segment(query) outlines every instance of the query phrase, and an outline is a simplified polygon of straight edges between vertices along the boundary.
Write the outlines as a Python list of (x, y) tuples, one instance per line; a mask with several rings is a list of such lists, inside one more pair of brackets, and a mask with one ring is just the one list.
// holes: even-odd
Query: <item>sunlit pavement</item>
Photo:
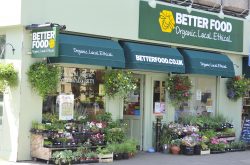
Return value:
[[(237, 152), (225, 153), (221, 154), (199, 155), (185, 156), (187, 155), (175, 155), (159, 153), (151, 153), (143, 152), (139, 153), (133, 158), (126, 160), (121, 160), (115, 161), (112, 163), (90, 163), (93, 165), (112, 165), (110, 164), (119, 165), (250, 165), (250, 151), (248, 150), (249, 151)], [(7, 162), (0, 159), (0, 165), (34, 165), (32, 164), (40, 165), (44, 165), (47, 163), (44, 161), (24, 161), (15, 163), (13, 162)]]

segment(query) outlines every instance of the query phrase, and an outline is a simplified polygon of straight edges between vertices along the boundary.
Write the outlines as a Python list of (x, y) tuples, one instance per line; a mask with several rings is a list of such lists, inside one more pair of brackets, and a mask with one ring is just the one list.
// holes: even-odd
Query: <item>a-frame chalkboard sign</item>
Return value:
[(245, 142), (249, 145), (250, 145), (250, 118), (248, 118), (250, 117), (246, 118), (245, 117), (244, 122), (242, 126), (241, 139), (241, 140)]

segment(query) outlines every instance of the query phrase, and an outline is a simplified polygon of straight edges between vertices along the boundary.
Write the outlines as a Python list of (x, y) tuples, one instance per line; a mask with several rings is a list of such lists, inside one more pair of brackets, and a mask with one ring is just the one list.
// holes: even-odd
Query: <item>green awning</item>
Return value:
[(198, 51), (183, 49), (181, 52), (184, 58), (185, 64), (186, 73), (197, 74), (201, 74), (218, 76), (227, 77), (231, 77), (235, 76), (235, 74), (234, 67), (232, 62), (229, 58), (228, 56), (217, 53), (212, 53), (208, 52)]
[(50, 62), (53, 63), (65, 63), (86, 64), (91, 65), (108, 66), (113, 67), (124, 68), (125, 66), (125, 62), (123, 50), (117, 42), (111, 40), (95, 38), (80, 36), (65, 34), (60, 34), (59, 37), (59, 56), (57, 57), (49, 58)]
[(246, 78), (250, 78), (250, 67), (248, 63), (249, 63), (249, 57), (243, 57), (242, 62), (242, 74), (245, 75)]
[(153, 71), (168, 72), (183, 73), (185, 72), (184, 61), (182, 56), (178, 50), (174, 48), (170, 48), (166, 47), (141, 44), (129, 42), (122, 42), (121, 44), (124, 49), (126, 62), (126, 68), (131, 69), (140, 70)]

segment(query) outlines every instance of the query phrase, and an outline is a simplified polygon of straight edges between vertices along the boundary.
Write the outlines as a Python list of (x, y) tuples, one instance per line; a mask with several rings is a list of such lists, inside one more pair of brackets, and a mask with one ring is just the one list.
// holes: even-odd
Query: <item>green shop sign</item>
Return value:
[(58, 31), (59, 31), (58, 27), (54, 27), (52, 28), (48, 28), (41, 30), (33, 30), (32, 33), (32, 48), (31, 53), (32, 51), (32, 57), (35, 58), (55, 57), (59, 56), (58, 55)]
[(140, 1), (139, 26), (139, 38), (143, 39), (147, 39), (182, 44), (212, 48), (239, 52), (243, 52), (243, 21), (238, 19), (224, 18), (223, 20), (216, 15), (193, 11), (189, 14), (186, 9), (178, 8), (173, 6), (169, 6), (158, 4), (156, 8), (152, 8), (149, 6), (147, 1)]

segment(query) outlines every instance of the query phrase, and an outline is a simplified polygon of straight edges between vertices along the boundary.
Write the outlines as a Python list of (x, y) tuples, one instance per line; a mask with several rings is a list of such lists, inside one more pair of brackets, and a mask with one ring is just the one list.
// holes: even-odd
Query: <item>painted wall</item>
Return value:
[[(241, 131), (241, 122), (242, 104), (242, 99), (240, 99), (237, 101), (233, 101), (227, 98), (226, 83), (227, 79), (225, 78), (220, 78), (217, 90), (218, 100), (218, 105), (217, 109), (218, 114), (221, 114), (233, 122), (236, 133), (236, 137), (239, 138)], [(237, 75), (241, 75), (242, 73), (242, 66), (241, 57), (233, 56), (234, 55), (229, 55), (229, 57), (233, 62), (235, 65), (234, 64), (235, 74)]]
[[(110, 0), (106, 1), (94, 0), (75, 0), (73, 4), (72, 1), (51, 0), (39, 0), (35, 1), (31, 0), (23, 0), (22, 11), (22, 25), (26, 25), (36, 23), (40, 23), (51, 22), (61, 24), (67, 26), (67, 31), (71, 31), (79, 33), (83, 33), (106, 36), (114, 38), (121, 38), (125, 39), (138, 40), (139, 10), (139, 0)], [(248, 45), (244, 44), (244, 48), (243, 52), (238, 54), (247, 54), (248, 50)], [(172, 44), (170, 45), (177, 46), (186, 46), (179, 44)], [(159, 3), (167, 5), (172, 5), (168, 3), (158, 2)], [(216, 13), (208, 12), (205, 11), (203, 12), (217, 15)], [(169, 44), (171, 43), (164, 43), (160, 42), (163, 44)], [(202, 48), (196, 47), (192, 47), (195, 48), (200, 49)], [(247, 30), (246, 26), (244, 29)], [(157, 42), (155, 41), (149, 41), (152, 42)], [(180, 6), (178, 7), (185, 8)]]
[(20, 25), (21, 23), (21, 0), (1, 0), (0, 19), (0, 28), (1, 26), (5, 26)]
[[(19, 121), (20, 105), (20, 87), (18, 86), (17, 88), (13, 89), (7, 89), (5, 93), (4, 94), (4, 105), (3, 120), (2, 129), (0, 132), (1, 136), (0, 137), (0, 141), (5, 143), (0, 143), (0, 157), (2, 157), (9, 160), (16, 160), (17, 158), (18, 142), (17, 144), (18, 138)], [(20, 28), (16, 27), (12, 27), (14, 28), (0, 28), (0, 34), (5, 35), (6, 35), (6, 43), (11, 43), (14, 47), (16, 49), (13, 56), (12, 48), (9, 45), (5, 46), (6, 53), (5, 54), (6, 60), (0, 60), (1, 63), (10, 63), (14, 64), (15, 69), (19, 71), (19, 82), (21, 78), (20, 70), (21, 68), (21, 63), (19, 59), (21, 56), (21, 44), (19, 41), (21, 37), (20, 32)]]
[(23, 27), (15, 26), (7, 28), (0, 28), (0, 34), (6, 34), (6, 43), (11, 43), (15, 49), (14, 55), (10, 48), (12, 47), (6, 46), (6, 59), (0, 62), (13, 63), (19, 75), (19, 83), (18, 87), (6, 92), (4, 96), (4, 107), (3, 128), (1, 133), (0, 140), (6, 142), (0, 144), (0, 157), (10, 161), (25, 160), (30, 159), (30, 135), (29, 131), (33, 120), (41, 121), (42, 113), (42, 100), (37, 94), (32, 91), (30, 86), (27, 80), (27, 76), (26, 72), (31, 63), (38, 59), (32, 59), (30, 55), (27, 54), (30, 49), (30, 41), (31, 37), (28, 32), (24, 31)]

